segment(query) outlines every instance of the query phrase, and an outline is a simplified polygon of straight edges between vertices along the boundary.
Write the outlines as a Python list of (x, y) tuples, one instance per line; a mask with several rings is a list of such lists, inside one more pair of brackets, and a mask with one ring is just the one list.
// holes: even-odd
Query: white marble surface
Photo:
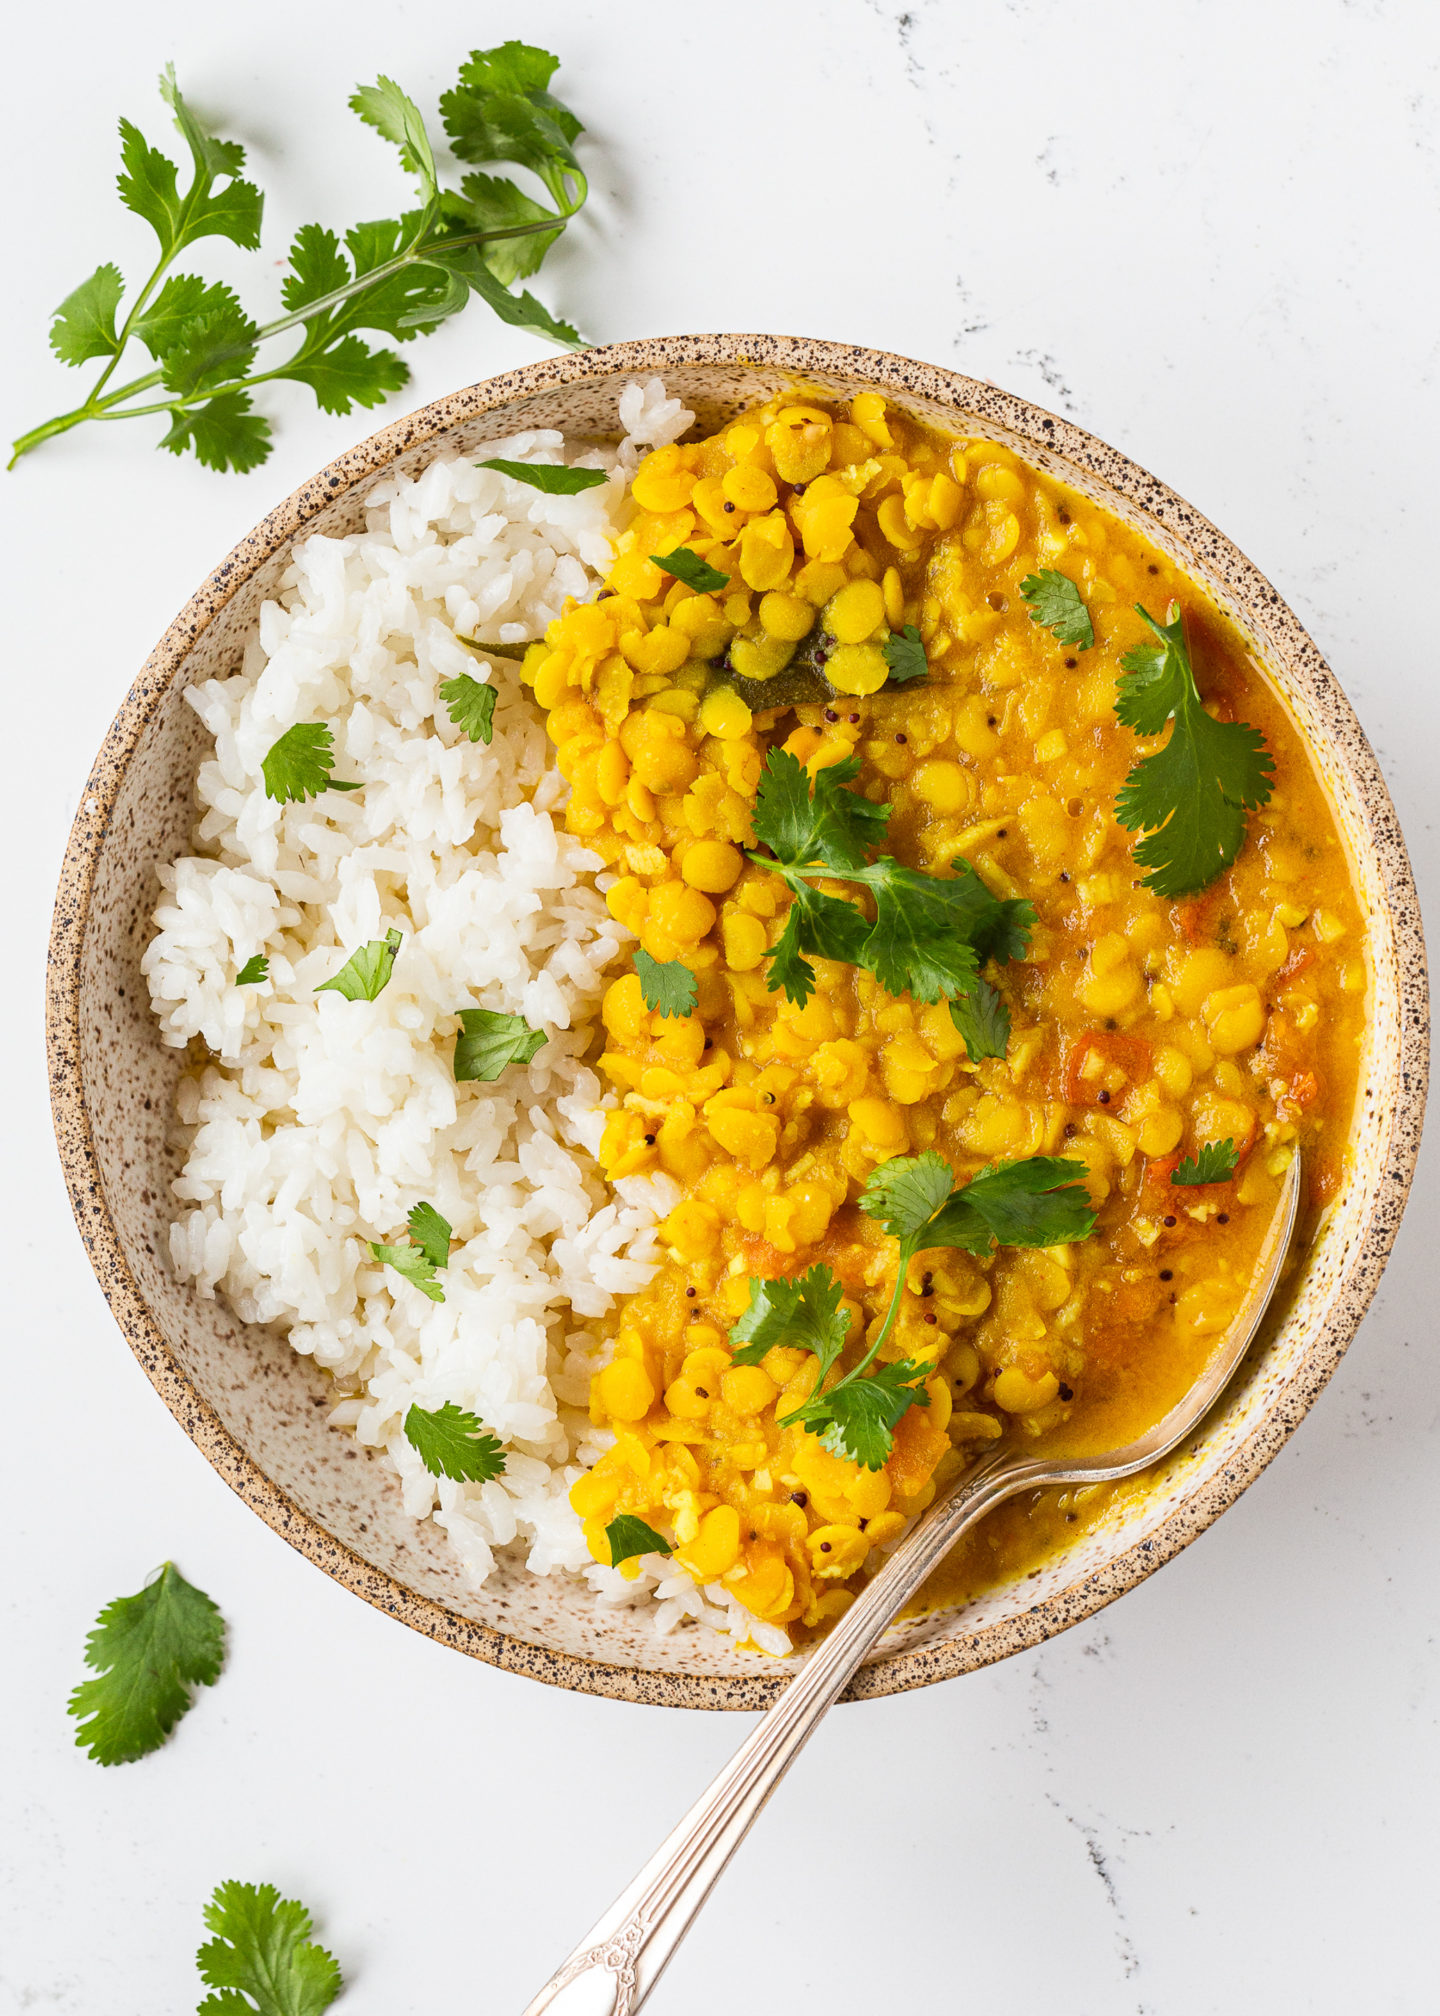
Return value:
[[(1385, 763), (1435, 921), (1440, 708), (1435, 639), (1440, 13), (1416, 0), (842, 0), (734, 0), (726, 9), (253, 0), (245, 8), (83, 1), (20, 12), (8, 42), (6, 418), (17, 429), (66, 404), (74, 381), (46, 355), (47, 311), (103, 257), (139, 265), (146, 239), (111, 196), (117, 114), (162, 131), (153, 73), (172, 55), (192, 96), (247, 142), (270, 201), (266, 249), (247, 285), (271, 300), (292, 225), (385, 213), (398, 189), (387, 153), (343, 108), (353, 83), (389, 70), (430, 105), (468, 47), (521, 33), (564, 52), (563, 90), (586, 118), (595, 204), (541, 284), (594, 339), (693, 329), (773, 329), (864, 341), (982, 374), (1064, 411), (1157, 471), (1228, 530), (1288, 595), (1333, 661)], [(228, 1493), (165, 1413), (115, 1332), (73, 1232), (50, 1141), (41, 1053), (40, 988), (52, 881), (86, 765), (143, 654), (210, 564), (278, 497), (371, 424), (321, 416), (295, 388), (275, 393), (278, 451), (258, 474), (220, 477), (154, 453), (155, 422), (75, 434), (0, 483), (10, 588), (1, 810), (12, 860), (1, 1009), (9, 1088), (4, 1163), (10, 1417), (2, 1440), (5, 1804), (0, 1870), (0, 2010), (140, 2016), (195, 2007), (201, 1903), (222, 1877), (268, 1878), (309, 1901), (349, 1977), (346, 2016), (516, 2010), (741, 1737), (744, 1723), (580, 1700), (466, 1662), (369, 1611), (288, 1550)], [(1209, 1536), (1118, 1606), (1038, 1652), (931, 1692), (840, 1712), (786, 1784), (652, 2006), (710, 2016), (750, 2003), (852, 2016), (936, 2005), (1035, 2016), (1434, 2010), (1434, 1873), (1440, 1861), (1435, 1141), (1389, 1272), (1353, 1352), (1289, 1449)], [(63, 1707), (95, 1611), (170, 1554), (220, 1601), (232, 1625), (229, 1668), (161, 1755), (104, 1773), (74, 1749)], [(414, 403), (539, 352), (478, 310), (412, 350)]]

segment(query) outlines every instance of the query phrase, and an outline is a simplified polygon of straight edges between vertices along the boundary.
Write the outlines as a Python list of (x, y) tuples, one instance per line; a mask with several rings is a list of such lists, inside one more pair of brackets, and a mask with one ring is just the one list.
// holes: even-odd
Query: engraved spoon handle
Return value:
[(814, 1651), (731, 1760), (625, 1891), (528, 2006), (524, 2016), (632, 2016), (649, 1994), (723, 1870), (782, 1778), (874, 1643), (966, 1528), (1023, 1483), (1038, 1466), (1009, 1457), (980, 1465), (937, 1501)]

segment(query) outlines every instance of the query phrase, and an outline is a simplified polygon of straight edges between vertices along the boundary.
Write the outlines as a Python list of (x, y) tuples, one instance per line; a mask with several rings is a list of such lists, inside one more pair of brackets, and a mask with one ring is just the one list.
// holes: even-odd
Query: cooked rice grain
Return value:
[[(381, 483), (369, 498), (364, 532), (301, 542), (237, 674), (187, 693), (216, 746), (198, 773), (197, 853), (160, 870), (164, 893), (143, 965), (165, 1041), (179, 1047), (198, 1037), (214, 1060), (181, 1082), (180, 1117), (191, 1134), (171, 1243), (176, 1270), (253, 1322), (277, 1324), (335, 1378), (334, 1421), (388, 1454), (412, 1515), (434, 1517), (477, 1582), (490, 1573), (496, 1547), (518, 1546), (534, 1572), (586, 1572), (604, 1600), (640, 1601), (660, 1581), (659, 1622), (726, 1617), (672, 1569), (633, 1585), (592, 1563), (567, 1496), (592, 1437), (584, 1405), (600, 1342), (588, 1325), (650, 1277), (654, 1221), (676, 1194), (664, 1176), (604, 1185), (594, 1161), (606, 1099), (587, 1065), (608, 970), (629, 938), (605, 910), (600, 862), (555, 822), (564, 787), (535, 709), (511, 664), (478, 660), (454, 633), (510, 643), (540, 635), (568, 597), (593, 593), (639, 452), (679, 437), (692, 419), (656, 380), (621, 394), (622, 448), (587, 450), (577, 462), (614, 471), (609, 486), (552, 498), (475, 465), (487, 456), (559, 460), (561, 435), (530, 430)], [(475, 1412), (507, 1445), (506, 1473), (485, 1486), (432, 1478), (402, 1433), (407, 1408), (449, 1402)], [(455, 1084), (450, 1054), (461, 1008), (518, 1013), (548, 1036), (536, 1058), (491, 1084)], [(264, 793), (260, 762), (280, 733), (309, 720), (332, 727), (336, 778), (363, 780), (363, 789), (281, 806)], [(407, 1212), (424, 1200), (449, 1218), (457, 1237), (438, 1306), (371, 1256), (369, 1242), (404, 1240)], [(391, 980), (373, 1004), (315, 991), (361, 945), (394, 927), (404, 935)], [(450, 722), (437, 688), (462, 672), (498, 690), (492, 744), (471, 744)], [(234, 975), (257, 952), (269, 958), (268, 982), (237, 989)]]

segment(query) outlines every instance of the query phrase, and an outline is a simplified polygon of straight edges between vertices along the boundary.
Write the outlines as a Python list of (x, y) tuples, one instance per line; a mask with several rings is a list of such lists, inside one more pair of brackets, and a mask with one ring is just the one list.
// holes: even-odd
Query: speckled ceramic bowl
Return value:
[(1142, 469), (1072, 425), (987, 384), (886, 354), (815, 341), (762, 336), (670, 337), (561, 356), (465, 389), (395, 423), (340, 458), (276, 508), (208, 578), (166, 632), (125, 699), (93, 767), (63, 862), (50, 953), (48, 1031), (54, 1119), (79, 1230), (120, 1328), (168, 1407), (223, 1477), (273, 1527), (339, 1582), (413, 1627), (474, 1656), (557, 1685), (669, 1706), (759, 1708), (773, 1697), (785, 1670), (695, 1630), (660, 1639), (643, 1617), (599, 1611), (575, 1584), (502, 1571), (482, 1592), (468, 1589), (434, 1525), (407, 1519), (389, 1473), (325, 1423), (325, 1381), (274, 1332), (246, 1326), (175, 1280), (166, 1261), (170, 1185), (179, 1161), (171, 1118), (180, 1057), (157, 1041), (138, 964), (156, 894), (154, 867), (188, 848), (204, 731), (180, 695), (194, 680), (229, 674), (298, 537), (354, 530), (374, 479), (525, 425), (561, 427), (572, 437), (613, 435), (618, 389), (629, 375), (661, 373), (706, 429), (797, 380), (842, 397), (874, 386), (926, 421), (1000, 440), (1120, 514), (1206, 585), (1251, 639), (1316, 752), (1350, 847), (1368, 921), (1373, 1002), (1351, 1184), (1302, 1262), (1267, 1344), (1195, 1441), (1158, 1470), (1148, 1488), (1052, 1566), (963, 1610), (919, 1621), (889, 1636), (857, 1678), (850, 1699), (890, 1693), (955, 1675), (1036, 1643), (1097, 1610), (1171, 1558), (1225, 1509), (1273, 1457), (1330, 1376), (1372, 1297), (1402, 1213), (1418, 1145), (1428, 1060), (1426, 981), (1419, 911), (1403, 840), (1375, 759), (1333, 674), (1277, 592), (1213, 526)]

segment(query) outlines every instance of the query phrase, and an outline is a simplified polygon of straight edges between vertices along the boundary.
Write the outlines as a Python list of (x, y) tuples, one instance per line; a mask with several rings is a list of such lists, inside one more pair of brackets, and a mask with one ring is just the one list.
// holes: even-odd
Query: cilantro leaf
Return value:
[(567, 183), (584, 193), (585, 183), (571, 144), (582, 130), (581, 123), (547, 88), (558, 62), (549, 52), (513, 40), (495, 49), (473, 52), (461, 67), (457, 88), (441, 97), (441, 113), (456, 157), (467, 162), (509, 161), (535, 172), (558, 203), (568, 203)]
[(699, 593), (715, 592), (729, 584), (730, 576), (716, 569), (682, 544), (665, 556), (653, 555), (649, 556), (653, 563), (682, 583)]
[(448, 1402), (433, 1412), (412, 1404), (404, 1420), (404, 1433), (429, 1473), (456, 1481), (487, 1483), (505, 1473), (506, 1459), (502, 1445), (474, 1414)]
[(868, 1377), (845, 1381), (810, 1400), (793, 1416), (819, 1435), (822, 1446), (834, 1455), (851, 1460), (872, 1471), (882, 1469), (892, 1450), (895, 1425), (912, 1406), (930, 1405), (923, 1381), (935, 1375), (935, 1367), (907, 1360), (877, 1365)]
[(1142, 735), (1158, 735), (1169, 719), (1173, 723), (1168, 742), (1133, 766), (1115, 802), (1119, 824), (1144, 835), (1134, 848), (1134, 861), (1148, 870), (1143, 883), (1165, 897), (1178, 897), (1205, 886), (1234, 861), (1246, 837), (1246, 813), (1267, 803), (1273, 788), (1274, 760), (1260, 731), (1242, 722), (1219, 722), (1204, 709), (1196, 684), (1178, 605), (1173, 604), (1163, 625), (1137, 604), (1136, 608), (1159, 642), (1136, 648), (1121, 660), (1125, 672), (1117, 682), (1116, 717)]
[[(466, 176), (460, 181), (469, 221), (482, 230), (499, 233), (520, 225), (531, 227), (524, 236), (492, 238), (481, 249), (482, 259), (496, 279), (507, 286), (534, 273), (563, 228), (564, 219), (522, 192), (512, 180), (477, 173)], [(533, 228), (553, 222), (553, 230)]]
[(783, 991), (790, 1002), (804, 1006), (814, 991), (817, 977), (805, 953), (853, 964), (864, 963), (871, 926), (856, 907), (847, 901), (814, 891), (804, 881), (791, 882), (793, 901), (780, 937), (766, 956), (768, 964), (767, 980), (770, 991)]
[(929, 671), (928, 660), (918, 629), (912, 624), (906, 624), (901, 632), (892, 634), (885, 640), (882, 649), (889, 671), (889, 682), (896, 685), (927, 676)]
[(50, 346), (62, 362), (75, 367), (93, 358), (114, 356), (119, 348), (114, 319), (124, 288), (123, 278), (117, 266), (106, 262), (67, 296), (56, 311), (49, 336)]
[(968, 1058), (973, 1063), (992, 1057), (1005, 1057), (1011, 1032), (1011, 1018), (1009, 1008), (997, 989), (981, 975), (977, 977), (966, 992), (950, 1000), (950, 1014), (955, 1027), (964, 1039)]
[(876, 900), (876, 920), (866, 943), (864, 961), (883, 987), (892, 994), (909, 992), (915, 1000), (928, 1003), (968, 991), (978, 975), (979, 957), (966, 929), (970, 903), (965, 884), (915, 871), (883, 856), (864, 876)]
[[(224, 236), (247, 250), (259, 248), (263, 198), (253, 184), (237, 179), (246, 158), (240, 143), (218, 139), (207, 132), (180, 93), (172, 65), (167, 64), (158, 86), (191, 153), (194, 179), (184, 200), (176, 250), (203, 236)], [(214, 190), (216, 178), (230, 178), (224, 190)]]
[(501, 458), (489, 458), (476, 466), (492, 470), (547, 495), (572, 495), (605, 484), (610, 479), (606, 470), (573, 468), (560, 464), (514, 462)]
[(278, 738), (262, 761), (262, 773), (267, 796), (280, 803), (305, 801), (328, 789), (347, 791), (362, 788), (360, 782), (335, 780), (329, 775), (334, 766), (332, 730), (322, 723), (300, 723), (293, 726)]
[(239, 372), (247, 372), (255, 359), (257, 327), (233, 297), (184, 325), (166, 351), (162, 361), (162, 380), (170, 390), (186, 395), (216, 387)]
[(842, 1309), (843, 1286), (827, 1266), (816, 1264), (798, 1279), (767, 1279), (750, 1281), (750, 1303), (731, 1331), (732, 1346), (738, 1339), (740, 1346), (732, 1355), (735, 1365), (758, 1365), (774, 1346), (782, 1343), (813, 1352), (820, 1360), (822, 1379), (835, 1363), (848, 1336), (849, 1320)]
[(1184, 1159), (1172, 1173), (1170, 1179), (1171, 1184), (1186, 1187), (1226, 1182), (1234, 1175), (1239, 1161), (1239, 1151), (1233, 1139), (1204, 1143), (1194, 1156)]
[[(496, 315), (509, 325), (531, 330), (569, 349), (583, 347), (583, 340), (572, 325), (554, 316), (528, 290), (515, 295), (494, 276), (478, 248), (471, 246), (453, 250), (442, 244), (436, 247), (438, 258), (430, 263), (435, 270), (446, 274), (456, 288), (461, 282), (484, 300)], [(465, 305), (464, 291), (451, 291), (448, 297), (452, 309)]]
[(875, 1168), (859, 1199), (859, 1209), (880, 1221), (889, 1235), (903, 1242), (914, 1239), (949, 1200), (956, 1183), (951, 1165), (938, 1151), (928, 1150), (917, 1157), (895, 1157)]
[(419, 108), (394, 81), (382, 75), (375, 84), (358, 88), (349, 100), (350, 107), (362, 119), (398, 148), (402, 167), (420, 180), (423, 195), (433, 198), (439, 185), (433, 152)]
[(642, 948), (637, 948), (634, 957), (635, 970), (641, 984), (642, 995), (646, 1008), (668, 1019), (688, 1016), (694, 1008), (698, 993), (695, 976), (681, 960), (658, 962)]
[(520, 93), (545, 110), (568, 140), (573, 141), (583, 129), (578, 119), (546, 89), (559, 65), (559, 59), (542, 48), (512, 40), (491, 50), (472, 52), (460, 72), (460, 85), (475, 94)]
[[(971, 996), (985, 958), (1009, 959), (1024, 953), (1036, 913), (1021, 899), (996, 899), (964, 857), (954, 859), (952, 877), (921, 873), (885, 855), (870, 863), (869, 848), (883, 838), (890, 811), (849, 788), (861, 767), (854, 757), (820, 769), (813, 781), (797, 758), (785, 749), (771, 749), (760, 780), (753, 823), (757, 841), (776, 858), (752, 850), (747, 858), (783, 876), (794, 899), (782, 935), (769, 954), (768, 985), (802, 1006), (816, 984), (806, 953), (866, 966), (888, 991), (926, 1002)], [(811, 890), (804, 878), (824, 875), (852, 881), (870, 891), (877, 909), (873, 925), (849, 902)]]
[(450, 1224), (436, 1208), (427, 1202), (420, 1202), (413, 1207), (406, 1219), (411, 1238), (433, 1268), (442, 1269), (448, 1265), (453, 1229)]
[(457, 1036), (454, 1057), (454, 1076), (457, 1082), (494, 1082), (511, 1063), (529, 1063), (548, 1040), (543, 1032), (533, 1030), (521, 1016), (481, 1009), (458, 1011), (463, 1031)]
[(606, 1526), (606, 1535), (611, 1551), (611, 1565), (616, 1568), (625, 1560), (653, 1553), (669, 1556), (674, 1552), (671, 1543), (636, 1515), (620, 1514)]
[(1076, 583), (1063, 573), (1053, 569), (1042, 569), (1022, 580), (1019, 591), (1028, 606), (1032, 621), (1042, 627), (1049, 628), (1059, 644), (1080, 649), (1092, 648), (1095, 641), (1092, 620)]
[(270, 452), (271, 430), (268, 421), (254, 412), (248, 392), (227, 390), (197, 407), (173, 407), (171, 425), (158, 445), (177, 455), (191, 448), (202, 465), (217, 471), (245, 472), (265, 462)]
[(347, 334), (323, 348), (305, 348), (273, 373), (274, 377), (308, 385), (322, 411), (345, 415), (356, 406), (368, 408), (379, 405), (409, 381), (409, 367), (391, 350), (369, 346), (353, 334)]
[(131, 333), (141, 341), (157, 361), (163, 359), (196, 323), (227, 310), (238, 316), (243, 312), (238, 297), (224, 283), (206, 283), (199, 275), (175, 274), (168, 277), (159, 293), (134, 323)]
[(268, 958), (262, 954), (256, 954), (246, 961), (237, 973), (234, 985), (239, 986), (248, 986), (264, 983), (269, 977), (269, 967)]
[(85, 1646), (85, 1663), (98, 1675), (75, 1687), (66, 1706), (79, 1724), (75, 1741), (103, 1766), (133, 1761), (159, 1748), (191, 1705), (191, 1688), (215, 1683), (221, 1669), (226, 1628), (217, 1606), (167, 1562), (136, 1596), (119, 1598), (102, 1610)]
[(441, 683), (438, 695), (444, 704), (452, 724), (466, 734), (472, 743), (480, 742), (489, 745), (493, 736), (493, 718), (498, 690), (492, 685), (481, 683), (468, 674), (462, 674)]
[(1076, 1160), (1039, 1156), (992, 1164), (956, 1190), (931, 1221), (916, 1235), (916, 1251), (932, 1246), (953, 1246), (985, 1258), (997, 1244), (1021, 1247), (1045, 1247), (1087, 1239), (1094, 1230), (1096, 1216), (1085, 1187), (1086, 1165)]
[(392, 927), (382, 940), (369, 941), (352, 954), (337, 974), (317, 987), (313, 992), (335, 991), (352, 1001), (362, 1000), (374, 1001), (384, 989), (392, 976), (395, 958), (402, 943), (402, 932)]
[(758, 786), (753, 825), (758, 845), (769, 846), (781, 864), (796, 870), (847, 875), (866, 866), (870, 848), (883, 840), (891, 808), (875, 804), (849, 787), (860, 773), (861, 763), (855, 756), (821, 768), (812, 781), (804, 765), (788, 749), (771, 749)]
[(196, 1964), (206, 1986), (219, 1991), (200, 2004), (197, 2016), (321, 2016), (343, 1986), (340, 1968), (332, 1955), (308, 1937), (313, 1927), (309, 1911), (299, 1901), (282, 1899), (275, 1887), (231, 1881), (218, 1885), (204, 1911), (205, 1927), (216, 1936), (199, 1949)]
[(1046, 1156), (992, 1164), (967, 1183), (953, 1187), (953, 1173), (942, 1155), (932, 1149), (917, 1157), (895, 1157), (875, 1170), (859, 1200), (860, 1210), (883, 1221), (889, 1234), (901, 1241), (902, 1261), (933, 1246), (956, 1246), (984, 1257), (995, 1245), (1042, 1246), (1083, 1240), (1094, 1230), (1095, 1216), (1084, 1187), (1085, 1164)]

